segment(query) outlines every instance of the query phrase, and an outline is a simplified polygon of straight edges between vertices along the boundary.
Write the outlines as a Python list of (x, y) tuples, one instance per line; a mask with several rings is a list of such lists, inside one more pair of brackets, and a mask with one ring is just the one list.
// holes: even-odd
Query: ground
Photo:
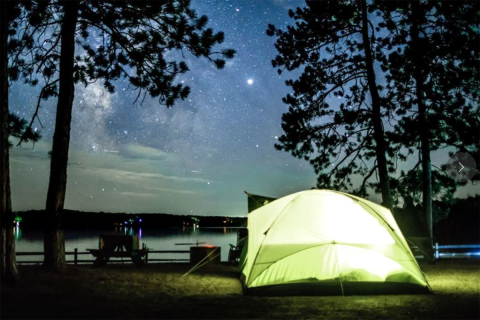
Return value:
[(216, 318), (231, 319), (273, 318), (292, 319), (314, 318), (327, 319), (353, 318), (398, 319), (480, 319), (480, 260), (442, 260), (434, 264), (421, 264), (434, 293), (421, 295), (340, 296), (320, 297), (266, 297), (244, 296), (237, 275), (236, 268), (228, 265), (208, 265), (186, 276), (182, 276), (190, 269), (190, 265), (152, 264), (136, 269), (132, 264), (118, 265), (108, 265), (102, 269), (89, 266), (70, 266), (63, 275), (49, 273), (36, 266), (20, 266), (23, 285), (15, 288), (1, 287), (1, 319), (19, 318), (38, 319), (101, 319), (105, 318), (154, 319)]

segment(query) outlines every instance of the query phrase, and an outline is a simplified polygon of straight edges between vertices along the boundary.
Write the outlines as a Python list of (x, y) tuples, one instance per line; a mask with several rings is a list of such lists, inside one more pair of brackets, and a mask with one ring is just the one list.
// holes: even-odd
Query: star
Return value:
[[(68, 170), (74, 188), (70, 191), (87, 196), (69, 198), (69, 206), (78, 210), (133, 212), (164, 212), (174, 214), (187, 214), (194, 205), (196, 214), (228, 214), (245, 216), (245, 197), (238, 190), (246, 185), (263, 194), (281, 196), (292, 192), (288, 186), (294, 183), (294, 189), (308, 189), (316, 185), (316, 174), (307, 160), (294, 158), (287, 152), (278, 150), (274, 147), (285, 134), (282, 125), (282, 116), (289, 108), (281, 101), (291, 90), (270, 63), (279, 54), (273, 43), (277, 38), (266, 35), (268, 23), (284, 29), (296, 22), (289, 17), (288, 9), (306, 5), (299, 1), (263, 1), (247, 0), (237, 1), (191, 0), (192, 9), (209, 17), (206, 27), (225, 34), (225, 41), (218, 49), (231, 48), (237, 50), (235, 58), (226, 62), (226, 69), (216, 70), (208, 59), (187, 56), (185, 61), (190, 70), (174, 80), (191, 88), (190, 94), (185, 100), (179, 99), (173, 108), (166, 108), (147, 94), (142, 106), (140, 100), (134, 103), (138, 93), (130, 86), (127, 78), (115, 80), (117, 90), (110, 95), (100, 83), (76, 86), (69, 153), (82, 165), (71, 165)], [(17, 210), (28, 209), (44, 206), (45, 180), (45, 167), (49, 167), (51, 146), (55, 125), (55, 115), (56, 99), (42, 102), (41, 122), (34, 122), (43, 139), (34, 147), (39, 151), (32, 155), (28, 149), (12, 148), (12, 196)], [(18, 80), (10, 88), (11, 110), (30, 121), (32, 108), (36, 105), (40, 87), (28, 87)], [(92, 47), (103, 44), (104, 36), (92, 28), (90, 43)], [(278, 178), (282, 177), (282, 187), (270, 188), (261, 181)], [(89, 198), (93, 189), (105, 196)], [(209, 189), (203, 198), (190, 197), (204, 191)], [(345, 110), (354, 110), (354, 105), (345, 103)], [(257, 171), (248, 170), (252, 163), (258, 165)], [(343, 102), (341, 98), (333, 99), (335, 106)], [(295, 79), (300, 75), (292, 73), (291, 78)]]

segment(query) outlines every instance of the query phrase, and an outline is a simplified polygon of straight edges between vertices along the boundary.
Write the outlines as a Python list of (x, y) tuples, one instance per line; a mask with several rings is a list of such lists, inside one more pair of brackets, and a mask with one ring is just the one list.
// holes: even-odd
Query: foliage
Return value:
[[(289, 152), (295, 157), (309, 160), (318, 176), (318, 187), (350, 190), (363, 196), (367, 196), (367, 190), (380, 191), (379, 184), (372, 181), (377, 165), (372, 124), (372, 114), (365, 75), (365, 57), (363, 44), (358, 32), (361, 28), (359, 14), (361, 1), (308, 1), (306, 7), (288, 13), (296, 22), (284, 31), (270, 25), (266, 34), (277, 37), (276, 48), (279, 53), (272, 62), (278, 73), (299, 69), (303, 72), (298, 79), (285, 82), (294, 91), (283, 99), (290, 109), (282, 117), (283, 134), (275, 148)], [(422, 42), (422, 73), (425, 83), (421, 93), (427, 108), (429, 150), (460, 151), (479, 154), (479, 90), (480, 86), (479, 5), (473, 1), (457, 3), (420, 1), (421, 17), (419, 28)], [(421, 204), (421, 171), (416, 164), (411, 171), (398, 170), (406, 161), (410, 161), (420, 147), (420, 128), (418, 114), (416, 83), (414, 78), (415, 58), (410, 36), (412, 25), (412, 2), (398, 1), (367, 1), (371, 32), (370, 37), (379, 85), (377, 89), (381, 96), (382, 114), (385, 136), (388, 146), (386, 150), (390, 180), (395, 203)], [(449, 202), (457, 186), (437, 168), (433, 168), (433, 199)], [(354, 176), (362, 177), (363, 181), (355, 185), (352, 181)]]
[[(480, 136), (479, 128), (479, 92), (480, 84), (479, 71), (480, 59), (479, 32), (480, 14), (478, 2), (466, 1), (459, 3), (418, 1), (419, 21), (414, 20), (413, 2), (391, 2), (381, 2), (379, 11), (389, 32), (390, 42), (396, 47), (388, 56), (388, 60), (383, 61), (382, 68), (389, 71), (386, 76), (386, 84), (389, 99), (399, 106), (395, 114), (397, 123), (393, 132), (387, 133), (390, 140), (402, 145), (408, 155), (413, 155), (421, 144), (420, 138), (422, 129), (426, 126), (429, 144), (428, 148), (432, 151), (447, 148), (451, 154), (459, 151), (473, 153), (478, 153)], [(437, 198), (442, 197), (443, 201), (450, 202), (456, 187), (438, 168), (433, 168), (433, 193)], [(413, 76), (415, 69), (415, 58), (421, 67), (423, 82), (421, 96), (426, 107), (426, 125), (420, 125), (417, 93), (419, 89)], [(416, 52), (410, 36), (413, 27), (418, 28), (421, 44), (421, 53)], [(416, 203), (421, 202), (413, 189), (401, 188), (397, 191), (405, 198), (412, 197)], [(420, 173), (402, 172), (399, 181), (407, 181)]]
[[(418, 206), (422, 206), (422, 190), (421, 186), (422, 180), (422, 174), (421, 169), (414, 168), (407, 172), (402, 170), (400, 176), (397, 178), (392, 178), (391, 183), (392, 189), (396, 190), (395, 196), (396, 196), (395, 202), (406, 208), (410, 208)], [(447, 216), (449, 212), (447, 207), (442, 206), (453, 204), (456, 187), (455, 181), (442, 171), (432, 171), (432, 190), (434, 205), (434, 209), (433, 221), (435, 222)]]
[[(40, 141), (41, 137), (40, 133), (32, 129), (27, 125), (27, 121), (24, 119), (19, 117), (13, 113), (9, 113), (8, 120), (8, 125), (9, 135), (19, 139), (23, 138), (23, 141), (28, 142), (30, 141), (34, 143)], [(9, 147), (13, 146), (9, 140)]]
[[(137, 99), (144, 99), (147, 93), (153, 97), (157, 97), (160, 104), (170, 107), (179, 99), (185, 99), (189, 94), (191, 88), (177, 81), (178, 76), (188, 71), (186, 54), (209, 59), (217, 69), (223, 69), (226, 59), (232, 59), (236, 52), (232, 49), (224, 49), (213, 51), (214, 46), (224, 41), (224, 32), (215, 32), (206, 26), (209, 19), (205, 16), (198, 16), (189, 6), (190, 0), (171, 1), (81, 1), (79, 5), (79, 15), (75, 40), (77, 49), (74, 64), (74, 81), (86, 85), (102, 79), (106, 89), (113, 93), (115, 89), (115, 81), (119, 79), (127, 79), (130, 87), (138, 92)], [(38, 115), (42, 100), (58, 96), (59, 79), (61, 30), (63, 11), (62, 1), (32, 1), (30, 11), (17, 22), (12, 30), (15, 35), (9, 45), (18, 53), (13, 58), (10, 70), (13, 81), (19, 77), (32, 84), (43, 83), (43, 87), (39, 95), (36, 112), (31, 123)]]
[[(295, 12), (290, 10), (289, 14), (295, 21), (295, 26), (289, 26), (285, 32), (270, 25), (267, 31), (268, 35), (277, 37), (276, 47), (279, 53), (272, 62), (280, 74), (285, 70), (302, 69), (303, 73), (297, 80), (287, 80), (286, 84), (293, 89), (293, 94), (288, 94), (283, 100), (289, 107), (289, 111), (282, 116), (282, 127), (285, 133), (279, 139), (276, 149), (291, 152), (293, 156), (307, 160), (312, 164), (318, 176), (318, 186), (322, 187), (348, 190), (353, 188), (352, 175), (364, 177), (363, 183), (352, 191), (361, 195), (366, 195), (367, 187), (372, 185), (368, 181), (378, 168), (375, 136), (367, 75), (366, 48), (361, 36), (363, 30), (361, 12), (362, 1), (325, 1), (319, 2), (309, 1), (306, 8), (297, 8)], [(374, 61), (385, 60), (385, 55), (380, 39), (372, 30), (371, 47)], [(392, 173), (394, 161), (402, 155), (392, 143), (386, 151), (390, 157), (387, 167)], [(383, 101), (383, 116), (390, 114), (389, 105)], [(382, 91), (382, 87), (378, 85), (377, 90)]]

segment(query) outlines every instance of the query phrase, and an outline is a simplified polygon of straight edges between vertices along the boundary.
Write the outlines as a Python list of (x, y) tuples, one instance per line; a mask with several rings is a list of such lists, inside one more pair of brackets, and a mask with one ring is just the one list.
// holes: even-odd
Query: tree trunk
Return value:
[[(5, 283), (13, 287), (18, 285), (20, 281), (20, 277), (18, 273), (17, 264), (17, 255), (15, 249), (15, 231), (12, 224), (15, 216), (12, 210), (12, 199), (10, 185), (10, 174), (8, 171), (7, 176), (7, 202), (8, 214), (6, 215), (7, 219), (7, 228), (5, 236), (5, 261), (6, 265), (5, 274)], [(7, 168), (10, 168), (10, 156), (7, 147), (7, 155), (6, 160), (7, 164)]]
[(367, 5), (366, 0), (362, 0), (362, 37), (364, 46), (366, 67), (368, 84), (372, 102), (372, 120), (374, 131), (374, 138), (376, 145), (376, 153), (381, 191), (383, 204), (386, 208), (392, 209), (392, 201), (389, 178), (387, 166), (386, 151), (386, 146), (381, 115), (381, 107), (380, 98), (376, 83), (376, 76), (374, 70), (374, 63), (371, 50), (371, 43), (370, 43), (367, 13)]
[(5, 257), (6, 249), (6, 227), (4, 227), (3, 220), (4, 220), (3, 215), (3, 210), (2, 212), (2, 221), (1, 232), (2, 230), (0, 242), (1, 240), (1, 244), (0, 253), (2, 259), (0, 268), (0, 282), (4, 282), (6, 277), (6, 255)]
[(8, 206), (7, 195), (7, 179), (9, 172), (6, 160), (7, 159), (8, 145), (8, 62), (7, 49), (8, 29), (7, 5), (6, 1), (1, 1), (0, 16), (0, 39), (2, 48), (0, 51), (0, 121), (0, 178), (0, 230), (0, 277), (3, 281), (6, 269), (7, 269), (5, 256), (6, 252), (6, 242)]
[(19, 281), (19, 276), (16, 263), (15, 241), (13, 228), (12, 224), (14, 220), (11, 203), (10, 178), (9, 170), (8, 117), (9, 112), (8, 101), (8, 90), (9, 86), (8, 79), (8, 55), (7, 51), (9, 11), (14, 3), (7, 1), (0, 1), (1, 21), (1, 66), (1, 71), (0, 75), (2, 90), (0, 105), (1, 128), (0, 147), (2, 151), (0, 164), (1, 178), (1, 210), (0, 217), (2, 233), (1, 238), (1, 274), (2, 282), (12, 285), (16, 285)]
[(63, 211), (66, 192), (67, 176), (67, 169), (71, 122), (73, 101), (74, 97), (74, 81), (73, 76), (75, 45), (75, 32), (78, 15), (78, 1), (63, 1), (64, 15), (62, 23), (59, 92), (54, 136), (53, 139), (49, 185), (48, 189), (46, 207), (46, 220), (44, 240), (44, 247), (45, 255), (44, 266), (49, 269), (56, 271), (62, 271), (66, 267), (64, 234), (63, 221)]
[(433, 238), (432, 217), (432, 189), (431, 166), (429, 143), (430, 143), (429, 132), (429, 125), (427, 119), (427, 115), (426, 106), (424, 100), (424, 77), (422, 68), (423, 64), (423, 54), (422, 47), (428, 39), (423, 38), (420, 42), (419, 33), (419, 26), (421, 23), (421, 13), (419, 1), (412, 1), (412, 17), (410, 34), (412, 43), (412, 58), (414, 66), (414, 77), (416, 84), (416, 93), (418, 112), (418, 122), (421, 145), (422, 177), (423, 210), (425, 216), (426, 230), (428, 238)]

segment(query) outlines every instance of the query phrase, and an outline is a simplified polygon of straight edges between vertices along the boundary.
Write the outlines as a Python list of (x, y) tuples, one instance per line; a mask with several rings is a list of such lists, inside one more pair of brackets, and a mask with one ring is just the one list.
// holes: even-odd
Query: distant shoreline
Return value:
[[(63, 219), (63, 223), (65, 227), (110, 227), (117, 226), (140, 227), (236, 227), (246, 227), (247, 217), (204, 216), (194, 215), (177, 215), (161, 213), (117, 213), (95, 212), (88, 212), (73, 210), (64, 210)], [(27, 228), (38, 228), (44, 225), (46, 214), (45, 210), (16, 211), (16, 215), (20, 217), (20, 226)]]

